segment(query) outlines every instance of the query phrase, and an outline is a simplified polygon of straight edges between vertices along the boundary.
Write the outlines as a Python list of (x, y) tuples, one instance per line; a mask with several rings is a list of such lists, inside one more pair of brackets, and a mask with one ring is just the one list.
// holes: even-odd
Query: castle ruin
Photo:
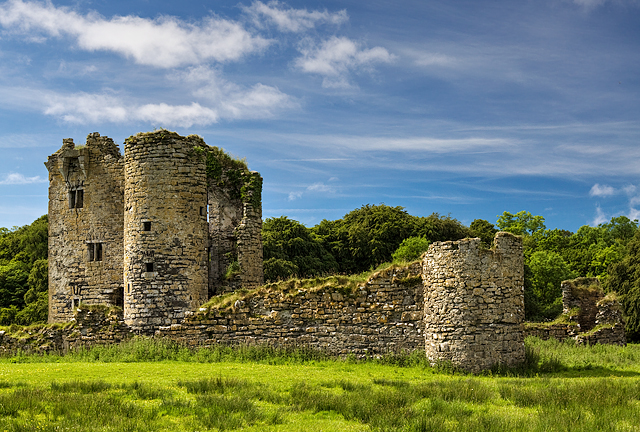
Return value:
[[(588, 343), (624, 343), (624, 331), (617, 302), (598, 289), (596, 279), (563, 282), (565, 312), (576, 325), (553, 325), (524, 329), (524, 261), (521, 237), (503, 232), (497, 233), (491, 250), (483, 247), (479, 238), (432, 243), (420, 262), (373, 273), (365, 283), (347, 289), (339, 279), (306, 289), (289, 280), (283, 289), (276, 284), (263, 285), (261, 227), (261, 176), (217, 148), (208, 146), (199, 136), (183, 136), (163, 130), (134, 135), (125, 140), (124, 157), (111, 138), (90, 133), (84, 146), (76, 146), (70, 138), (45, 162), (49, 172), (49, 322), (67, 322), (75, 319), (81, 331), (58, 329), (40, 349), (70, 349), (93, 344), (112, 343), (140, 333), (170, 338), (191, 347), (219, 344), (302, 344), (338, 355), (368, 356), (403, 351), (423, 350), (432, 363), (447, 362), (473, 373), (499, 365), (513, 366), (525, 360), (524, 339), (526, 332), (544, 337), (573, 335), (574, 329), (593, 330), (581, 336)], [(235, 303), (208, 308), (200, 308), (211, 296), (242, 287), (248, 289)], [(27, 349), (26, 342), (0, 336), (0, 349)], [(120, 306), (106, 316), (78, 307), (82, 305)]]
[(216, 147), (210, 147), (198, 136), (183, 137), (173, 132), (161, 130), (128, 137), (124, 144), (124, 157), (112, 139), (93, 132), (87, 138), (86, 145), (76, 147), (72, 139), (64, 139), (62, 147), (45, 162), (49, 174), (49, 322), (64, 322), (73, 319), (75, 309), (80, 303), (119, 306), (124, 310), (124, 322), (137, 332), (151, 333), (160, 326), (180, 323), (188, 311), (192, 311), (227, 287), (255, 287), (262, 284), (261, 199), (262, 179), (258, 173), (249, 171), (244, 162), (233, 159)]

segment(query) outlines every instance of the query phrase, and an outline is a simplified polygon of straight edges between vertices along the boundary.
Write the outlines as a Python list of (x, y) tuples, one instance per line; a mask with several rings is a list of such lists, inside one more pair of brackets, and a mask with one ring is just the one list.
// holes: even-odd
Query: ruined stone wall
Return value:
[(613, 292), (605, 296), (598, 278), (578, 278), (573, 280), (563, 281), (561, 285), (563, 294), (563, 315), (552, 323), (527, 323), (525, 336), (534, 336), (544, 339), (554, 338), (560, 341), (573, 338), (578, 344), (606, 344), (627, 345), (621, 306)]
[(422, 331), (423, 290), (420, 275), (420, 263), (407, 268), (392, 268), (373, 275), (352, 293), (334, 286), (311, 290), (303, 289), (288, 292), (264, 290), (255, 295), (238, 302), (229, 310), (214, 310), (199, 313), (190, 317), (182, 324), (161, 328), (155, 335), (170, 338), (189, 345), (245, 344), (305, 345), (339, 355), (355, 354), (360, 356), (393, 352), (423, 350), (424, 338)]
[[(243, 217), (239, 225), (236, 230), (237, 235), (238, 253), (238, 262), (241, 270), (240, 277), (242, 287), (249, 288), (254, 288), (262, 285), (264, 281), (263, 266), (263, 251), (261, 234), (262, 224), (262, 216), (261, 207), (255, 208), (249, 203), (243, 204)], [(254, 172), (250, 174), (259, 177), (259, 174)]]
[[(208, 189), (209, 223), (210, 248), (209, 253), (209, 292), (210, 296), (243, 288), (254, 288), (263, 284), (263, 257), (261, 233), (262, 223), (262, 214), (260, 201), (262, 180), (258, 172), (249, 172), (245, 164), (220, 155), (218, 149), (214, 148), (214, 154), (218, 154), (218, 170), (212, 173), (209, 168)], [(232, 265), (237, 265), (235, 273), (228, 271)]]
[(514, 365), (524, 360), (523, 323), (524, 319), (523, 256), (521, 238), (501, 231), (495, 236), (494, 249), (488, 250), (481, 248), (480, 239), (466, 239), (458, 241), (436, 242), (431, 245), (423, 260), (423, 274), (425, 289), (424, 313), (426, 353), (431, 362), (450, 361), (455, 365), (473, 372), (490, 368), (496, 364)]
[(194, 309), (207, 300), (208, 286), (207, 257), (208, 238), (207, 231), (207, 194), (205, 164), (202, 157), (194, 152), (194, 141), (174, 133), (162, 130), (133, 136), (125, 140), (125, 164), (124, 269), (125, 297), (124, 314), (126, 323), (137, 331), (151, 332), (160, 325), (171, 325), (182, 321), (186, 312)]
[(118, 148), (110, 138), (100, 136), (97, 132), (87, 136), (86, 147), (76, 147), (71, 139), (64, 139), (62, 148), (48, 158), (45, 164), (49, 172), (49, 322), (68, 322), (73, 316), (73, 310), (79, 303), (121, 305), (123, 287), (122, 268), (123, 254), (123, 159)]
[(563, 314), (571, 315), (577, 309), (577, 317), (570, 316), (570, 319), (575, 319), (583, 332), (591, 329), (595, 326), (596, 316), (598, 312), (597, 302), (605, 296), (603, 291), (597, 278), (576, 278), (578, 279), (564, 281), (561, 283), (563, 307)]

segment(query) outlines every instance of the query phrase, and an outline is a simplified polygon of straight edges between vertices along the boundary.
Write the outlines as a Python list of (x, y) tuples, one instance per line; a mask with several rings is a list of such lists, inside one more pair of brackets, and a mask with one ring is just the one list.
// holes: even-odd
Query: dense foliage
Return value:
[(264, 268), (265, 279), (273, 281), (281, 279), (286, 279), (294, 275), (309, 277), (334, 273), (339, 269), (334, 257), (329, 254), (308, 228), (298, 222), (283, 216), (281, 217), (268, 219), (264, 222), (262, 231)]
[(12, 229), (0, 228), (0, 324), (6, 325), (11, 323), (26, 324), (46, 321), (48, 309), (48, 275), (47, 268), (48, 228), (48, 220), (46, 214), (29, 225)]

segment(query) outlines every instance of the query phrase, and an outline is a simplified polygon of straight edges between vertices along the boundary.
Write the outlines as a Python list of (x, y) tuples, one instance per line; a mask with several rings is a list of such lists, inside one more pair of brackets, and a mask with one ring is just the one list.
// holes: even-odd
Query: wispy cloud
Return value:
[(48, 181), (37, 176), (33, 177), (26, 177), (22, 174), (18, 173), (11, 173), (7, 174), (3, 180), (0, 180), (0, 185), (21, 185), (37, 183), (44, 183)]
[(330, 88), (347, 88), (352, 86), (349, 80), (351, 73), (366, 70), (371, 70), (375, 64), (392, 62), (396, 57), (380, 46), (369, 49), (364, 48), (358, 43), (348, 38), (334, 36), (318, 45), (308, 40), (300, 46), (301, 57), (296, 60), (295, 65), (301, 70), (307, 73), (322, 75), (323, 79), (323, 87)]
[(638, 0), (571, 0), (576, 4), (582, 7), (587, 11), (590, 11), (594, 9), (607, 3), (612, 3), (620, 5), (637, 5), (639, 4)]
[(230, 119), (247, 118), (263, 118), (271, 116), (279, 110), (295, 106), (291, 98), (274, 87), (258, 84), (248, 89), (237, 88), (233, 91), (223, 94), (211, 105), (204, 105), (197, 102), (177, 105), (162, 103), (143, 103), (118, 94), (106, 93), (77, 93), (65, 95), (51, 92), (46, 95), (44, 113), (61, 119), (66, 122), (78, 124), (103, 123), (123, 123), (139, 121), (160, 126), (172, 126), (189, 127), (195, 125), (209, 125), (217, 122), (222, 118)]
[(272, 42), (257, 35), (251, 34), (239, 23), (214, 16), (206, 18), (199, 24), (188, 23), (173, 17), (164, 16), (156, 19), (150, 19), (133, 16), (118, 16), (107, 19), (95, 13), (81, 15), (65, 7), (56, 7), (49, 1), (44, 3), (19, 0), (10, 0), (0, 6), (0, 25), (14, 33), (23, 35), (33, 41), (43, 41), (50, 37), (59, 38), (65, 36), (74, 38), (79, 48), (88, 51), (106, 51), (113, 52), (132, 59), (137, 63), (162, 68), (170, 68), (212, 61), (225, 62), (238, 60), (249, 54), (263, 50)]
[[(308, 186), (302, 191), (294, 191), (289, 193), (288, 198), (289, 201), (293, 201), (299, 199), (305, 194), (310, 192), (312, 193), (331, 194), (335, 194), (337, 191), (334, 186), (328, 185), (322, 182), (317, 182)], [(336, 181), (336, 178), (333, 178), (328, 181)]]
[(599, 205), (597, 205), (596, 208), (596, 214), (592, 222), (591, 223), (592, 226), (596, 226), (602, 223), (606, 223), (609, 219)]
[(254, 1), (250, 7), (242, 6), (243, 10), (252, 17), (255, 25), (262, 28), (264, 18), (269, 23), (275, 25), (281, 32), (301, 32), (312, 28), (319, 24), (325, 24), (323, 23), (338, 25), (348, 21), (349, 18), (345, 10), (333, 13), (326, 11), (309, 11), (306, 9), (300, 9), (286, 8), (284, 4), (278, 1), (271, 1), (266, 4), (260, 1)]

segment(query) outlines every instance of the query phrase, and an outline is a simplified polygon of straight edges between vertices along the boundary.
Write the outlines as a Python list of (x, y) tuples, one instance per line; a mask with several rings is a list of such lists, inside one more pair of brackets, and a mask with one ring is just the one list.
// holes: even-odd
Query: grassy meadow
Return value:
[(478, 376), (463, 374), (443, 364), (432, 369), (420, 355), (386, 357), (365, 360), (328, 358), (321, 353), (303, 349), (245, 348), (232, 349), (223, 347), (194, 351), (163, 341), (139, 340), (118, 346), (100, 347), (64, 356), (16, 356), (0, 358), (0, 431), (204, 431), (233, 430), (256, 431), (582, 431), (640, 431), (640, 345), (583, 347), (531, 338), (527, 340), (528, 362), (518, 369), (492, 371)]

